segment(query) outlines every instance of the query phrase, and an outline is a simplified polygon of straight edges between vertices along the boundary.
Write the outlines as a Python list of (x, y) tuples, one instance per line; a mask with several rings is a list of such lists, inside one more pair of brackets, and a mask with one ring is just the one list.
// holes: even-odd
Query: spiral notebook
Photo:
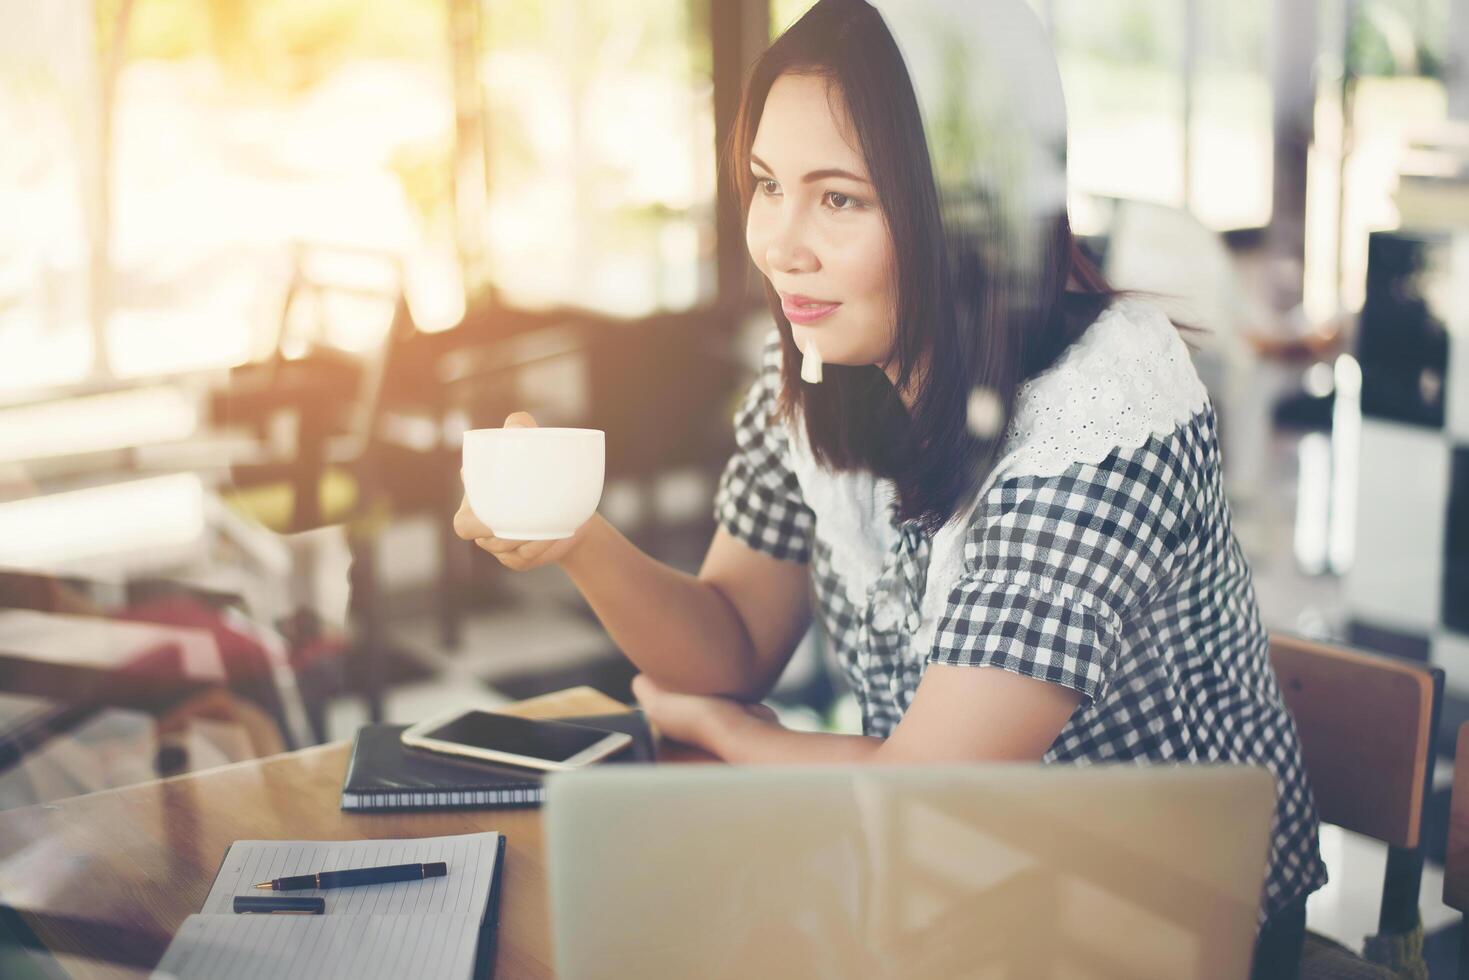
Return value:
[[(399, 735), (408, 726), (377, 724), (363, 727), (357, 734), (342, 791), (340, 809), (349, 811), (458, 808), (536, 807), (543, 801), (542, 772), (467, 759), (463, 761), (403, 746)], [(651, 762), (654, 756), (652, 736), (643, 712), (635, 710), (616, 714), (568, 718), (569, 723), (632, 734), (634, 742), (607, 762)]]
[[(464, 980), (489, 974), (492, 969), (505, 844), (501, 833), (488, 832), (436, 838), (352, 841), (236, 841), (227, 852), (200, 913), (187, 918), (153, 974), (153, 980), (205, 978), (212, 980), (373, 980), (417, 976)], [(292, 892), (326, 899), (325, 915), (245, 915), (232, 912), (233, 896), (258, 893), (252, 884), (270, 878), (313, 871), (435, 861), (446, 862), (449, 873), (444, 877), (369, 886)]]

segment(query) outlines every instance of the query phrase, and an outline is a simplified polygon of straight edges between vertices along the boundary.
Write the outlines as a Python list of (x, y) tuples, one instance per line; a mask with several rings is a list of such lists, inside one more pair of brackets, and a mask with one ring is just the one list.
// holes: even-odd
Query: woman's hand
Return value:
[(666, 690), (644, 674), (633, 678), (632, 691), (654, 727), (665, 737), (701, 748), (717, 756), (724, 756), (719, 748), (729, 733), (752, 721), (780, 727), (775, 712), (764, 704), (739, 702), (725, 697), (685, 694)]
[[(470, 540), (495, 557), (502, 565), (513, 570), (522, 571), (560, 562), (580, 544), (592, 522), (598, 519), (596, 515), (584, 522), (570, 538), (540, 541), (522, 541), (502, 539), (496, 536), (493, 530), (478, 519), (471, 509), (466, 494), (453, 522), (455, 532), (461, 539)], [(529, 413), (518, 412), (510, 415), (505, 421), (504, 428), (536, 427), (536, 422)]]

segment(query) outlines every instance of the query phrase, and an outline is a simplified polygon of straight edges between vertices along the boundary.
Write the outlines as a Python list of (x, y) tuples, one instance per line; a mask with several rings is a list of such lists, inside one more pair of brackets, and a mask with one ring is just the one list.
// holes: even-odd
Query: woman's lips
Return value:
[(806, 325), (814, 323), (828, 316), (842, 304), (837, 302), (817, 301), (801, 296), (792, 296), (781, 294), (783, 312), (790, 321)]

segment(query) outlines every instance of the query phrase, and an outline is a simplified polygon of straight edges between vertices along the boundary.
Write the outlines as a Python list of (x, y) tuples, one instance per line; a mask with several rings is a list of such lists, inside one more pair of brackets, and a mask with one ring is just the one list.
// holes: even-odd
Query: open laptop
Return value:
[(556, 968), (561, 978), (1013, 978), (1246, 978), (1248, 974), (1268, 849), (1275, 784), (1266, 770), (1240, 766), (1106, 766), (975, 765), (932, 767), (596, 767), (550, 777), (544, 813)]

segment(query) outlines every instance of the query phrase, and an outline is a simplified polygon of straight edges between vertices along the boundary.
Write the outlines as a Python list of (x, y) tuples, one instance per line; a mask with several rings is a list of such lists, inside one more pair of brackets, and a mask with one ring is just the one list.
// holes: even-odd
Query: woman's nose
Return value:
[(778, 218), (766, 247), (766, 259), (771, 268), (786, 272), (813, 271), (819, 266), (815, 253), (807, 241), (805, 224), (797, 214)]

